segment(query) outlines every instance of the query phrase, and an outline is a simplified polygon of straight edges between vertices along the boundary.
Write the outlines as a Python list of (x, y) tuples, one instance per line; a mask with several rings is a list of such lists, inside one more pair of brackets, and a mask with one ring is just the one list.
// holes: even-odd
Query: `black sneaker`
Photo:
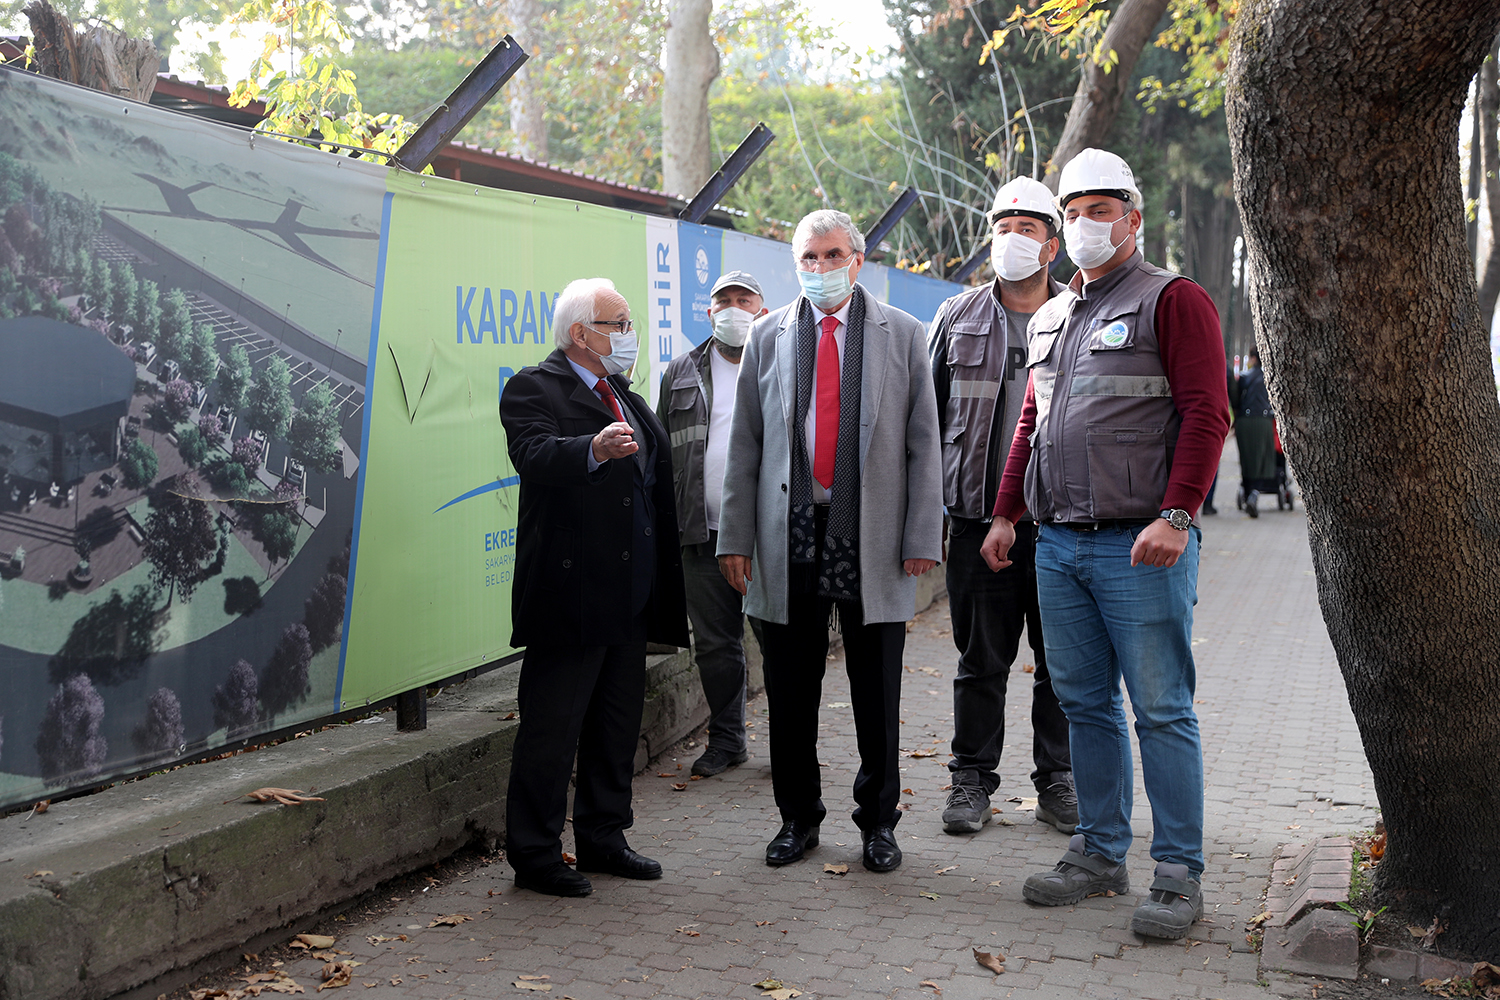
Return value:
[(955, 778), (942, 818), (945, 832), (953, 835), (978, 833), (984, 824), (991, 822), (992, 815), (989, 795), (981, 783), (974, 781), (962, 781)]
[(717, 775), (731, 767), (744, 763), (748, 758), (748, 750), (733, 752), (710, 746), (692, 765), (691, 774), (704, 777)]
[(1078, 821), (1077, 796), (1072, 780), (1061, 780), (1053, 783), (1044, 790), (1039, 790), (1035, 815), (1037, 821), (1051, 825), (1060, 832), (1071, 835), (1075, 832)]

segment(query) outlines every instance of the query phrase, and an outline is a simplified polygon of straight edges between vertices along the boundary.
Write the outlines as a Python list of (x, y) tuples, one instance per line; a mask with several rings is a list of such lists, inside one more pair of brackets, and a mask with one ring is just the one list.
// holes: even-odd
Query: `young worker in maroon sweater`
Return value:
[(1209, 296), (1194, 282), (1145, 262), (1135, 243), (1141, 226), (1140, 194), (1128, 165), (1113, 153), (1089, 148), (1065, 165), (1059, 186), (1066, 250), (1080, 271), (1069, 287), (1038, 310), (1028, 325), (1029, 386), (995, 504), (992, 525), (980, 552), (993, 570), (1007, 566), (1016, 520), (1028, 509), (1040, 526), (1035, 555), (1041, 616), (1053, 685), (1067, 719), (1080, 818), (1068, 851), (1054, 869), (1026, 879), (1024, 898), (1039, 905), (1067, 905), (1093, 894), (1129, 892), (1126, 856), (1131, 842), (1132, 762), (1120, 682), (1129, 688), (1152, 816), (1154, 880), (1131, 920), (1135, 933), (1158, 938), (1182, 938), (1202, 912), (1203, 767), (1198, 723), (1194, 710), (1195, 669), (1190, 645), (1202, 533), (1193, 522), (1215, 474), (1228, 426), (1224, 352), (1216, 310)]

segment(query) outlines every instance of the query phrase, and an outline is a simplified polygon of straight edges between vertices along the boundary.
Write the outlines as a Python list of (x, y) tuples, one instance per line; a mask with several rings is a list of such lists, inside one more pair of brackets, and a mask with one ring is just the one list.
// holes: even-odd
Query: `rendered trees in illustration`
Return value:
[(219, 365), (216, 337), (213, 326), (207, 323), (201, 323), (192, 328), (188, 337), (186, 349), (181, 359), (182, 369), (182, 376), (186, 381), (207, 385), (215, 379)]
[(225, 680), (216, 686), (212, 699), (214, 713), (213, 717), (215, 728), (226, 728), (228, 739), (238, 739), (254, 728), (260, 717), (259, 694), (259, 682), (254, 667), (242, 658), (231, 667)]
[(131, 733), (132, 742), (142, 755), (160, 755), (174, 753), (183, 742), (184, 729), (179, 698), (170, 688), (160, 687), (147, 701), (145, 718)]
[(225, 362), (219, 369), (218, 379), (219, 399), (232, 413), (241, 409), (246, 405), (248, 391), (251, 384), (252, 372), (248, 352), (243, 345), (236, 344), (230, 348)]
[(337, 406), (327, 385), (322, 384), (307, 392), (290, 425), (288, 440), (293, 455), (305, 463), (308, 468), (323, 472), (332, 471), (338, 462), (340, 453), (338, 445), (339, 430)]
[(261, 688), (261, 699), (268, 713), (275, 714), (284, 711), (305, 697), (309, 689), (309, 669), (313, 651), (308, 630), (302, 623), (292, 623), (283, 630), (265, 671)]
[(218, 538), (212, 505), (202, 497), (202, 487), (194, 475), (184, 474), (164, 482), (149, 499), (150, 511), (145, 524), (145, 555), (152, 567), (152, 580), (157, 587), (168, 587), (168, 606), (175, 595), (180, 595), (184, 602), (191, 600), (192, 594), (205, 575), (208, 564), (218, 549)]
[(290, 370), (284, 359), (275, 354), (260, 372), (248, 394), (251, 424), (273, 438), (285, 438), (293, 410), (290, 390)]
[(322, 577), (304, 603), (304, 620), (315, 651), (321, 650), (340, 642), (347, 592), (347, 582), (343, 576), (329, 572)]
[(96, 775), (101, 771), (108, 752), (107, 740), (99, 733), (105, 709), (103, 700), (86, 674), (78, 673), (68, 677), (49, 700), (38, 731), (35, 747), (42, 775), (51, 785)]
[(158, 471), (158, 459), (154, 450), (138, 438), (130, 441), (123, 450), (119, 462), (125, 485), (131, 489), (142, 489), (153, 483)]

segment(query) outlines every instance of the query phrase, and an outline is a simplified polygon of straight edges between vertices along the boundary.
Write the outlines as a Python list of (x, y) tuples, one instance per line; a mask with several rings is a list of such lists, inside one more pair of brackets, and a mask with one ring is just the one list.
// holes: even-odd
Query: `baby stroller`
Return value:
[[(1272, 431), (1275, 456), (1275, 478), (1253, 480), (1247, 485), (1258, 495), (1264, 493), (1274, 493), (1278, 510), (1291, 510), (1294, 506), (1294, 495), (1287, 472), (1287, 464), (1277, 425), (1273, 422)], [(1249, 512), (1251, 518), (1259, 516), (1255, 505), (1247, 503), (1246, 483), (1242, 482), (1236, 492), (1236, 509)]]

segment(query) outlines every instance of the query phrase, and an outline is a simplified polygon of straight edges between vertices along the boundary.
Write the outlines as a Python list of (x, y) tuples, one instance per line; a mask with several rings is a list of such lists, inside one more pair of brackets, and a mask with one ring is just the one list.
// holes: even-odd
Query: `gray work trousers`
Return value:
[(747, 683), (747, 669), (743, 645), (745, 621), (742, 596), (722, 577), (716, 553), (718, 531), (710, 531), (707, 543), (681, 547), (682, 565), (695, 661), (711, 714), (708, 731), (708, 745), (736, 755), (747, 746), (745, 728)]

